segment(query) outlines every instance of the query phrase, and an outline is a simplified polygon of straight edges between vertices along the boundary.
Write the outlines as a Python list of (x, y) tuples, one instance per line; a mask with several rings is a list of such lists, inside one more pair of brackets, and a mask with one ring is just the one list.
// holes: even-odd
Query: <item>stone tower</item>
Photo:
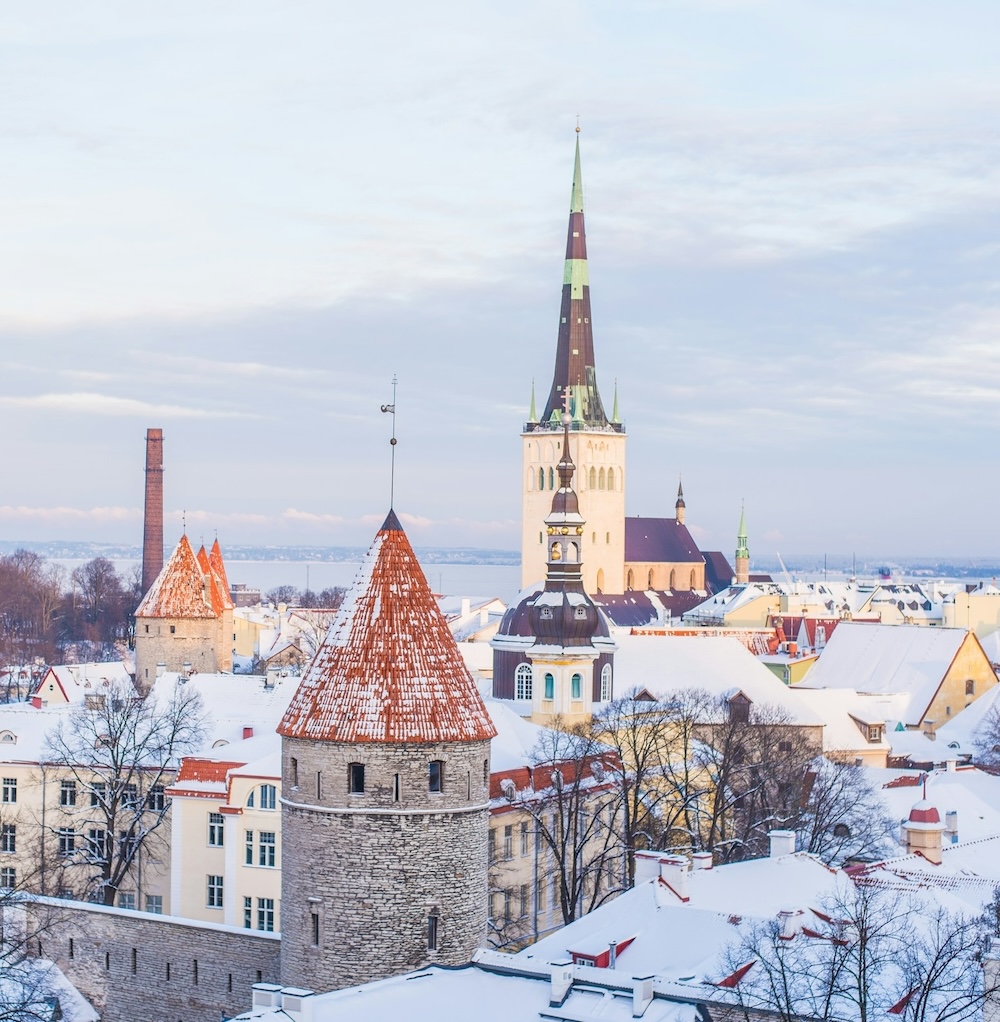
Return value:
[(736, 585), (745, 585), (749, 583), (749, 567), (750, 559), (745, 522), (745, 509), (741, 507), (741, 515), (735, 555), (735, 573), (734, 580)]
[(548, 511), (556, 485), (562, 427), (561, 416), (566, 405), (571, 416), (570, 453), (578, 470), (577, 489), (581, 511), (588, 523), (588, 557), (582, 580), (586, 591), (622, 592), (624, 587), (625, 442), (627, 437), (617, 411), (617, 392), (611, 420), (607, 416), (597, 387), (585, 232), (579, 138), (577, 137), (558, 339), (553, 380), (541, 417), (536, 416), (534, 401), (522, 434), (522, 588), (541, 581), (545, 576), (547, 546), (540, 525)]
[(496, 732), (395, 513), (390, 511), (332, 628), (302, 680), (277, 731), (282, 735), (282, 984), (322, 990), (363, 983), (433, 964), (463, 965), (487, 935), (487, 849), (490, 740)]
[(675, 519), (677, 523), (681, 525), (685, 524), (686, 506), (683, 493), (682, 482), (680, 479), (678, 485), (677, 498), (675, 504)]
[(149, 428), (146, 434), (145, 491), (142, 571), (141, 578), (142, 594), (146, 594), (163, 567), (164, 559), (163, 514), (163, 442), (162, 429)]
[(211, 673), (232, 668), (232, 602), (225, 587), (221, 552), (213, 548), (220, 569), (214, 569), (203, 547), (196, 556), (185, 533), (136, 609), (135, 641), (136, 685), (143, 693), (150, 689), (161, 665), (165, 671)]
[(583, 585), (584, 550), (589, 532), (572, 484), (575, 467), (570, 454), (570, 415), (566, 412), (561, 456), (558, 466), (558, 484), (545, 523), (547, 559), (544, 589), (532, 592), (507, 611), (492, 644), (494, 651), (493, 696), (521, 702), (520, 712), (526, 713), (529, 699), (531, 720), (544, 725), (557, 718), (566, 725), (591, 719), (595, 704), (613, 699), (613, 657), (616, 647), (605, 615), (588, 596)]

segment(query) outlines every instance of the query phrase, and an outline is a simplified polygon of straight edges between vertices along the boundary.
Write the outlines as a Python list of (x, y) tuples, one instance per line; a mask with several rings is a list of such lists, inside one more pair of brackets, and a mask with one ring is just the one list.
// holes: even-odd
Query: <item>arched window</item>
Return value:
[(607, 486), (608, 490), (615, 490), (614, 479), (614, 468), (609, 468), (607, 478)]
[(547, 700), (554, 700), (554, 676), (550, 673), (546, 673), (544, 680), (544, 698)]
[(591, 466), (589, 473), (589, 489), (596, 489), (597, 482), (597, 476), (595, 467)]
[(610, 544), (610, 532), (606, 532), (606, 544)]
[(612, 668), (611, 664), (605, 664), (601, 671), (600, 690), (600, 700), (603, 702), (608, 702), (613, 698), (612, 679)]
[(531, 664), (527, 662), (523, 662), (516, 667), (515, 676), (515, 698), (519, 700), (530, 700), (532, 697), (532, 691), (533, 673)]
[(690, 582), (689, 589), (694, 590), (696, 587), (696, 574), (694, 569), (692, 569), (690, 575)]
[(669, 579), (669, 586), (670, 590), (674, 590), (676, 587), (676, 573), (675, 569), (671, 569)]
[(571, 698), (574, 700), (578, 700), (582, 699), (582, 677), (580, 674), (576, 673), (572, 675), (571, 682)]
[(598, 490), (604, 490), (606, 485), (606, 481), (605, 472), (602, 466), (599, 472), (598, 477)]
[(574, 542), (567, 543), (567, 549), (566, 560), (575, 563), (579, 560), (579, 546)]
[(549, 490), (554, 489), (554, 484), (555, 478), (554, 474), (554, 470), (551, 466), (548, 470), (548, 486)]
[(634, 587), (634, 574), (632, 569), (629, 569), (627, 573), (626, 584), (626, 589), (631, 591)]
[(604, 587), (604, 574), (603, 569), (599, 569), (597, 575), (597, 589), (599, 593), (603, 593)]
[(653, 570), (649, 569), (647, 577), (647, 589), (652, 591), (653, 587)]
[(544, 468), (540, 467), (538, 471), (538, 489), (543, 491), (545, 479)]

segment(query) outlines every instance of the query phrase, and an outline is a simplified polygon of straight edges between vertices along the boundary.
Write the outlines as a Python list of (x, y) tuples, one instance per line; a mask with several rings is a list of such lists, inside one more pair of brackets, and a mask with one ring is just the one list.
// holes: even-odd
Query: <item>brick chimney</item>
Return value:
[(163, 567), (163, 442), (162, 429), (149, 428), (146, 435), (145, 500), (144, 513), (142, 576), (141, 580), (143, 596), (147, 593)]

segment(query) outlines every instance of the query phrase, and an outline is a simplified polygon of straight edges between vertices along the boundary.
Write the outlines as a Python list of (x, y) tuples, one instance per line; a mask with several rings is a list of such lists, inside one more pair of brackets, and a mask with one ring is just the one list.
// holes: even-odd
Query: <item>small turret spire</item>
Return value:
[(745, 502), (741, 501), (741, 513), (735, 558), (735, 580), (737, 585), (746, 585), (749, 581), (749, 563), (750, 557), (749, 553), (745, 521)]
[(611, 420), (613, 424), (620, 424), (619, 400), (618, 395), (617, 377), (615, 380), (612, 418)]
[(532, 379), (529, 415), (528, 423), (537, 423), (536, 401), (535, 394), (535, 381)]
[(684, 499), (681, 478), (679, 477), (677, 496), (675, 504), (675, 518), (678, 524), (684, 525), (686, 510), (686, 505)]

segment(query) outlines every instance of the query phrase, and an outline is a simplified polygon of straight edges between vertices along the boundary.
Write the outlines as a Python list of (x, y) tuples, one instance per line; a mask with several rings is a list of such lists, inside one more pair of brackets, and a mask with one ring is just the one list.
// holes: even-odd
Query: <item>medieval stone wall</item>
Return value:
[(254, 982), (279, 982), (280, 941), (277, 935), (73, 902), (42, 901), (31, 909), (49, 923), (40, 930), (37, 951), (54, 961), (97, 1009), (105, 1022), (212, 1022), (244, 1012), (250, 1007)]
[(199, 673), (214, 673), (219, 670), (216, 648), (218, 629), (218, 621), (214, 618), (165, 619), (139, 618), (136, 623), (135, 653), (136, 657), (136, 685), (142, 691), (148, 691), (155, 679), (157, 663), (165, 663), (167, 671), (180, 672), (187, 661)]
[[(464, 964), (486, 939), (489, 742), (428, 745), (339, 744), (285, 739), (283, 748), (282, 851), (282, 982), (323, 991), (398, 974), (430, 964)], [(351, 795), (347, 788), (350, 762), (365, 763), (365, 792)], [(428, 791), (428, 765), (433, 759), (444, 762), (444, 781), (441, 793)], [(429, 948), (430, 929), (436, 929), (436, 949)]]

